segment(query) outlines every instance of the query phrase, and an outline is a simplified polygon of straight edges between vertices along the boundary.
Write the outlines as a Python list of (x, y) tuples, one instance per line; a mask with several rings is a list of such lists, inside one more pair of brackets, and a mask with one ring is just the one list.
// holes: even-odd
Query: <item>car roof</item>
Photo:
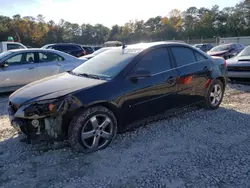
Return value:
[[(159, 41), (161, 42), (156, 42), (140, 43), (128, 45), (127, 44), (126, 49), (145, 49), (153, 47), (169, 45), (174, 44), (176, 44), (184, 46), (191, 46), (185, 43), (181, 42), (168, 41), (170, 42), (164, 41)], [(120, 48), (123, 46), (118, 46), (120, 47), (114, 47), (116, 48)]]
[(56, 50), (50, 49), (36, 48), (29, 48), (27, 49), (18, 49), (8, 50), (11, 52), (39, 52), (43, 51), (48, 52), (52, 52), (61, 53), (61, 52)]
[(59, 45), (57, 46), (66, 45), (74, 45), (83, 46), (81, 44), (71, 43), (55, 43), (51, 44), (43, 45), (45, 46), (52, 46)]

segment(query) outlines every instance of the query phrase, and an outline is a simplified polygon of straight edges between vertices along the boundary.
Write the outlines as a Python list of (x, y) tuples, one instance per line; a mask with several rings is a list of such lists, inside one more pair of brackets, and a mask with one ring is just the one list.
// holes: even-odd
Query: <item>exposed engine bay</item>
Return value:
[(27, 141), (29, 142), (36, 140), (41, 141), (56, 140), (60, 139), (64, 136), (62, 129), (63, 120), (63, 116), (72, 106), (76, 102), (79, 104), (75, 98), (71, 96), (65, 97), (53, 100), (49, 100), (34, 102), (20, 106), (19, 108), (14, 104), (10, 100), (9, 105), (9, 111), (11, 123), (16, 130), (20, 133), (24, 133), (27, 137)]

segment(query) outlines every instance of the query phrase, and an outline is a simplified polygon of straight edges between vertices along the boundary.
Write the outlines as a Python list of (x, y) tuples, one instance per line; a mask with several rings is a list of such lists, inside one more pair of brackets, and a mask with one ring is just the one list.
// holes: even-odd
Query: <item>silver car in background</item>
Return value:
[(234, 57), (227, 60), (228, 76), (231, 81), (249, 81), (250, 79), (250, 46), (246, 46), (239, 54)]
[(75, 57), (65, 53), (59, 51), (46, 49), (20, 49), (16, 50), (12, 50), (0, 53), (0, 93), (14, 91), (29, 83), (39, 80), (43, 78), (47, 77), (64, 72), (69, 71), (84, 63), (88, 59), (79, 59)]

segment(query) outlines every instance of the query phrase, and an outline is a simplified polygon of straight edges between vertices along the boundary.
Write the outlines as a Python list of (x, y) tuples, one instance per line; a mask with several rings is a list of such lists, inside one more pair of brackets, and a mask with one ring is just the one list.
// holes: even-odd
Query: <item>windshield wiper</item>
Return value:
[(66, 72), (69, 72), (67, 73), (74, 75), (79, 76), (79, 74), (74, 72), (71, 70)]
[(103, 80), (104, 78), (97, 75), (85, 73), (77, 73), (72, 71), (68, 71), (68, 73), (78, 76), (83, 76), (88, 78), (92, 78), (96, 79)]
[(99, 77), (101, 76), (90, 74), (85, 73), (81, 73), (77, 75), (82, 76), (90, 78), (99, 79), (100, 80), (104, 78)]

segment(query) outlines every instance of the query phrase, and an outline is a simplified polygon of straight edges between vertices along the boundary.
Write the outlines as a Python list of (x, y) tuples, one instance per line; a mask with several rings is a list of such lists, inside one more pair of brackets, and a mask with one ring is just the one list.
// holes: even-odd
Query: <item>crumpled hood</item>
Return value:
[(85, 89), (107, 82), (104, 80), (100, 80), (83, 77), (72, 75), (68, 73), (63, 73), (61, 74), (60, 74), (49, 77), (43, 79), (29, 84), (19, 89), (12, 94), (9, 98), (9, 100), (13, 103), (17, 105), (23, 105), (21, 104), (37, 101), (57, 98), (71, 93), (78, 90)]
[(207, 53), (208, 55), (213, 56), (219, 55), (229, 52), (226, 50), (222, 51), (212, 52), (208, 51)]

